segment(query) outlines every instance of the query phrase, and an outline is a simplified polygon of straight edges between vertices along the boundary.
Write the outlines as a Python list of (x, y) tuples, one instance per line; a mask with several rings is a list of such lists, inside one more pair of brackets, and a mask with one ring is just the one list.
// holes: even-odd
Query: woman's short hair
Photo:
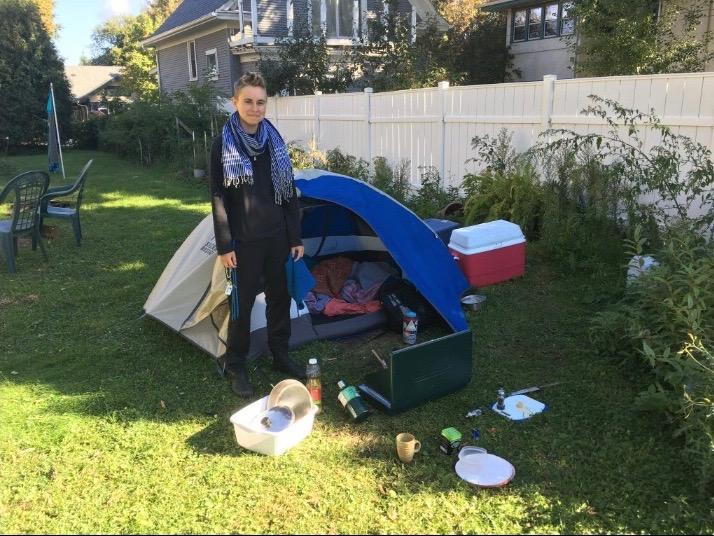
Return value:
[(234, 83), (234, 95), (238, 95), (241, 90), (245, 87), (249, 86), (256, 87), (260, 87), (267, 91), (266, 86), (265, 80), (258, 72), (250, 71), (241, 76), (239, 80)]

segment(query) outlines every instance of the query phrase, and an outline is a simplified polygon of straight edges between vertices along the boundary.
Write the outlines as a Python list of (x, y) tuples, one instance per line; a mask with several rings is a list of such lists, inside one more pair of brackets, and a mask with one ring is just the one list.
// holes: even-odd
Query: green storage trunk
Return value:
[(360, 391), (373, 402), (391, 415), (410, 409), (429, 401), (451, 393), (465, 386), (470, 382), (472, 373), (472, 355), (473, 339), (471, 330), (467, 330), (392, 352), (389, 357), (386, 369), (369, 374), (359, 386)]

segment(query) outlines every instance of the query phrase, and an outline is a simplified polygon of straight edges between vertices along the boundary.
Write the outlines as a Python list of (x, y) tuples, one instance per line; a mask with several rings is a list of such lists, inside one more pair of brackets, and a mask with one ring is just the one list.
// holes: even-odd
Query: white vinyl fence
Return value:
[[(676, 132), (689, 136), (714, 150), (714, 73), (698, 73), (557, 80), (555, 76), (547, 75), (543, 81), (456, 87), (443, 83), (437, 88), (378, 93), (371, 92), (275, 98), (269, 104), (267, 117), (276, 124), (287, 141), (297, 142), (307, 147), (313, 142), (319, 150), (338, 149), (371, 162), (376, 156), (384, 156), (392, 165), (406, 158), (411, 162), (411, 183), (419, 186), (419, 166), (434, 166), (449, 185), (459, 185), (465, 173), (476, 171), (474, 164), (466, 161), (474, 156), (470, 141), (475, 135), (495, 134), (503, 127), (513, 132), (513, 144), (518, 151), (526, 150), (538, 141), (538, 135), (550, 127), (571, 129), (581, 133), (606, 132), (607, 126), (601, 119), (584, 115), (582, 111), (592, 102), (588, 97), (592, 94), (616, 100), (624, 106), (646, 112), (652, 109)], [(646, 146), (656, 142), (651, 132), (643, 132)]]

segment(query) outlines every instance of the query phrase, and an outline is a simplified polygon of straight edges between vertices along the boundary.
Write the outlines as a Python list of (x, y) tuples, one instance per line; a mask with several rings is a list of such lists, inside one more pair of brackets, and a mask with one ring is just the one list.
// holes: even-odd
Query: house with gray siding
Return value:
[[(390, 7), (381, 0), (212, 0), (184, 0), (157, 30), (142, 44), (155, 50), (159, 86), (162, 91), (171, 92), (183, 90), (191, 84), (212, 80), (221, 95), (230, 96), (233, 84), (245, 72), (255, 70), (261, 57), (275, 51), (280, 39), (290, 37), (297, 23), (304, 23), (316, 37), (323, 33), (332, 53), (366, 40), (367, 19), (384, 13)], [(397, 9), (411, 20), (414, 33), (422, 21), (434, 20), (442, 30), (448, 26), (438, 14), (429, 0), (398, 0)]]
[[(513, 66), (520, 72), (522, 81), (530, 81), (541, 80), (546, 73), (556, 75), (560, 80), (577, 77), (577, 58), (573, 56), (570, 40), (577, 39), (577, 30), (572, 11), (574, 1), (552, 0), (487, 0), (482, 9), (488, 11), (505, 12), (507, 23), (506, 41), (514, 57)], [(700, 38), (714, 27), (714, 3), (710, 3), (704, 10), (696, 35)], [(714, 70), (714, 60), (710, 60), (704, 68), (708, 71)], [(668, 0), (661, 0), (655, 6), (659, 11)], [(696, 0), (684, 0), (685, 5)]]

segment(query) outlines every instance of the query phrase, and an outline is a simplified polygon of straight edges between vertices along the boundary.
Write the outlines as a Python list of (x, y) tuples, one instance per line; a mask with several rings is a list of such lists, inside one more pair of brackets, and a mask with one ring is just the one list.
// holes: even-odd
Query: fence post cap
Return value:
[(365, 87), (363, 91), (366, 93), (373, 93), (373, 88), (371, 87)]
[(438, 84), (438, 88), (441, 89), (448, 89), (450, 85), (449, 81), (440, 81)]
[(543, 76), (543, 80), (557, 80), (557, 75), (551, 74), (547, 74)]
[(315, 95), (322, 95), (322, 91), (318, 90), (316, 90), (315, 93)]

